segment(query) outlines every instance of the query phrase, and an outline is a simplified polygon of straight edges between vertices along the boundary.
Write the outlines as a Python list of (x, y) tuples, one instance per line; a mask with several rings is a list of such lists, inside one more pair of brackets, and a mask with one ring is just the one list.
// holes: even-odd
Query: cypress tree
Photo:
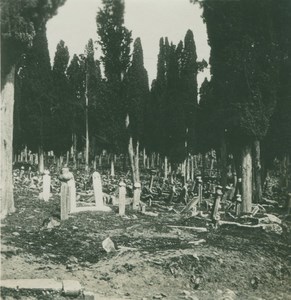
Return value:
[(64, 41), (61, 40), (57, 46), (57, 48), (54, 59), (53, 71), (52, 72), (53, 78), (54, 92), (54, 96), (52, 108), (52, 125), (51, 148), (57, 156), (59, 156), (69, 150), (72, 144), (72, 127), (71, 123), (72, 117), (72, 107), (71, 103), (68, 78), (67, 79), (66, 72), (69, 60), (69, 53), (68, 49), (65, 45)]
[[(243, 187), (243, 203), (242, 208), (243, 212), (250, 212), (252, 200), (252, 145), (256, 144), (256, 164), (257, 178), (259, 178), (260, 161), (259, 156), (259, 144), (268, 131), (270, 119), (273, 113), (276, 101), (276, 83), (277, 79), (276, 58), (276, 46), (273, 42), (273, 25), (271, 19), (271, 0), (265, 1), (220, 2), (206, 1), (202, 3), (204, 10), (204, 16), (207, 26), (209, 41), (211, 48), (211, 70), (213, 77), (213, 90), (219, 106), (219, 110), (223, 112), (221, 127), (221, 135), (226, 128), (231, 143), (240, 146)], [(261, 186), (260, 182), (257, 186)]]
[(46, 1), (24, 0), (14, 0), (16, 1), (3, 0), (1, 3), (1, 90), (2, 106), (0, 118), (2, 131), (1, 138), (1, 168), (0, 178), (1, 186), (1, 217), (5, 217), (7, 213), (11, 213), (15, 210), (13, 196), (12, 167), (12, 159), (13, 119), (14, 96), (15, 68), (18, 63), (20, 58), (32, 44), (35, 33), (41, 25), (45, 25), (46, 21), (54, 15), (58, 7), (64, 4), (65, 0)]
[(197, 104), (198, 106), (197, 97), (197, 76), (198, 70), (196, 48), (193, 32), (190, 30), (188, 30), (185, 36), (184, 41), (184, 48), (182, 53), (181, 62), (181, 68), (180, 73), (181, 81), (181, 92), (183, 101), (183, 105), (184, 113), (186, 121), (186, 126), (188, 130), (187, 143), (189, 148), (194, 148), (196, 144), (195, 134), (195, 127)]
[(126, 148), (125, 137), (125, 119), (126, 113), (124, 109), (124, 97), (125, 92), (122, 82), (130, 62), (130, 53), (131, 33), (124, 25), (124, 1), (118, 0), (102, 0), (103, 7), (99, 11), (96, 18), (97, 24), (97, 32), (100, 38), (99, 44), (104, 55), (100, 58), (104, 65), (104, 71), (106, 79), (106, 83), (107, 113), (107, 138), (111, 146), (110, 149), (113, 152), (120, 151), (124, 152)]
[(143, 52), (140, 38), (138, 38), (134, 41), (134, 45), (131, 64), (125, 77), (124, 81), (126, 92), (125, 105), (126, 103), (126, 110), (129, 120), (128, 132), (129, 138), (129, 152), (133, 176), (133, 182), (139, 182), (139, 161), (138, 157), (139, 153), (139, 145), (144, 142), (144, 120), (145, 108), (149, 94), (148, 77), (146, 69), (144, 67)]
[(53, 96), (52, 90), (52, 76), (46, 33), (46, 29), (44, 26), (38, 30), (33, 40), (33, 45), (26, 55), (25, 69), (22, 82), (21, 99), (21, 125), (24, 129), (25, 138), (28, 148), (33, 152), (39, 152), (39, 171), (43, 172), (43, 151), (48, 148), (52, 141), (50, 136), (52, 122), (51, 115), (52, 100)]
[(83, 150), (84, 145), (84, 141), (83, 137), (85, 132), (84, 104), (85, 100), (85, 71), (81, 59), (75, 53), (67, 69), (67, 75), (69, 87), (70, 95), (70, 102), (72, 106), (72, 113), (71, 126), (73, 146), (73, 156), (76, 164), (76, 159), (77, 151)]

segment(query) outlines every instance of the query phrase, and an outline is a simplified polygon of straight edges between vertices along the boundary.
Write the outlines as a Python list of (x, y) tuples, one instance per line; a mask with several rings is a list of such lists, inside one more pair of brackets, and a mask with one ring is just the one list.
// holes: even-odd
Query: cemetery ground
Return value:
[[(222, 224), (214, 227), (209, 217), (209, 210), (204, 202), (198, 210), (203, 212), (198, 214), (179, 214), (186, 205), (176, 200), (168, 204), (166, 192), (155, 195), (149, 207), (149, 200), (141, 198), (147, 205), (145, 215), (140, 211), (134, 211), (127, 204), (125, 217), (118, 216), (118, 206), (110, 205), (112, 212), (102, 212), (90, 211), (71, 214), (67, 220), (60, 221), (60, 184), (56, 173), (52, 173), (52, 194), (48, 202), (39, 198), (41, 183), (33, 185), (17, 177), (14, 185), (16, 212), (8, 216), (1, 224), (1, 279), (33, 279), (78, 280), (86, 291), (92, 291), (97, 295), (97, 299), (285, 299), (291, 299), (291, 225), (290, 216), (286, 218), (279, 193), (274, 196), (273, 203), (264, 205), (265, 212), (260, 211), (253, 217), (245, 220), (245, 227)], [(66, 299), (62, 295), (46, 292), (20, 291), (2, 288), (2, 299)], [(75, 177), (77, 183), (78, 205), (85, 205), (92, 200), (92, 187), (83, 172), (78, 172)], [(103, 190), (109, 194), (113, 193), (118, 184), (121, 175), (127, 176), (121, 173), (113, 177), (102, 174)], [(254, 225), (256, 220), (263, 219), (266, 213), (279, 217), (275, 222), (274, 230), (265, 230)], [(109, 237), (114, 243), (116, 251), (106, 252), (101, 243)], [(220, 213), (220, 220), (229, 220), (233, 213), (229, 213), (222, 202)], [(149, 186), (150, 174), (142, 174), (142, 186)], [(85, 299), (81, 295), (74, 299)], [(160, 184), (156, 180), (155, 187)], [(169, 183), (164, 189), (170, 188)]]

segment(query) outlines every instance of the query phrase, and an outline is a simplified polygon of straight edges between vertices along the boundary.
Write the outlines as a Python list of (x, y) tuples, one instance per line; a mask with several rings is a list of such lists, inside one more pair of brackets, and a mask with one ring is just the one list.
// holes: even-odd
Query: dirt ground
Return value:
[[(207, 220), (197, 217), (182, 217), (178, 214), (155, 206), (147, 207), (147, 211), (158, 212), (159, 216), (147, 216), (127, 210), (127, 218), (122, 218), (117, 214), (118, 208), (112, 206), (112, 212), (85, 212), (72, 215), (68, 220), (62, 221), (60, 226), (48, 230), (44, 225), (47, 218), (58, 213), (60, 198), (56, 193), (48, 203), (38, 199), (38, 191), (24, 188), (16, 191), (15, 199), (16, 213), (8, 216), (1, 224), (1, 242), (2, 246), (1, 263), (1, 279), (46, 278), (59, 280), (70, 279), (78, 280), (86, 290), (94, 292), (102, 299), (193, 299), (291, 299), (291, 252), (290, 223), (283, 222), (283, 234), (267, 233), (260, 228), (248, 229), (228, 227), (213, 228)], [(116, 252), (107, 253), (102, 246), (102, 241), (108, 237), (115, 243)], [(185, 228), (172, 228), (167, 225), (180, 226), (207, 227), (207, 233)], [(41, 299), (57, 299), (55, 295), (43, 295)], [(2, 299), (11, 299), (6, 292), (2, 291)], [(38, 297), (31, 298), (19, 297), (21, 299), (38, 299)]]

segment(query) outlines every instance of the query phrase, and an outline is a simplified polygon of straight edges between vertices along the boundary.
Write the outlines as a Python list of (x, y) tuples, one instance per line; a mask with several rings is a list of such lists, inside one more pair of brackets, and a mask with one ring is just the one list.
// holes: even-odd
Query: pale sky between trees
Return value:
[[(210, 51), (207, 41), (206, 27), (201, 17), (202, 11), (198, 4), (194, 5), (188, 0), (125, 0), (125, 26), (132, 31), (132, 35), (133, 39), (140, 37), (142, 42), (144, 57), (145, 68), (147, 69), (150, 83), (156, 77), (157, 61), (157, 57), (159, 49), (159, 41), (160, 37), (167, 37), (176, 44), (181, 40), (183, 40), (187, 30), (190, 29), (193, 31), (197, 50), (198, 60), (204, 59), (208, 62)], [(58, 9), (58, 14), (47, 23), (47, 33), (50, 55), (52, 62), (55, 54), (57, 44), (61, 39), (64, 40), (69, 49), (71, 59), (75, 53), (78, 54), (84, 53), (85, 46), (91, 37), (95, 42), (98, 38), (97, 36), (96, 15), (101, 5), (101, 0), (67, 0), (64, 6)], [(200, 85), (204, 78), (209, 76), (209, 69), (206, 69), (203, 74), (198, 74), (198, 84)], [(97, 56), (101, 55), (98, 52)]]

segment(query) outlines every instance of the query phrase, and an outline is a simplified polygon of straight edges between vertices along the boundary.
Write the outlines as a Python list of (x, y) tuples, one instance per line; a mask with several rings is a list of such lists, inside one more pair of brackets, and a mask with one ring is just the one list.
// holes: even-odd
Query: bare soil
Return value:
[[(260, 228), (249, 229), (226, 227), (215, 229), (204, 219), (195, 217), (185, 218), (174, 212), (165, 210), (155, 206), (147, 207), (147, 211), (159, 213), (158, 217), (142, 215), (127, 209), (127, 218), (121, 218), (117, 213), (119, 208), (111, 206), (113, 212), (85, 212), (72, 215), (58, 227), (47, 229), (43, 226), (44, 220), (58, 213), (60, 208), (60, 197), (56, 192), (49, 202), (38, 199), (38, 190), (18, 187), (15, 194), (16, 213), (8, 216), (1, 224), (1, 242), (2, 246), (1, 263), (1, 279), (48, 278), (59, 280), (70, 279), (79, 280), (86, 290), (94, 292), (99, 295), (99, 299), (250, 299), (291, 299), (291, 247), (290, 224), (286, 220), (283, 225), (283, 234), (267, 233)], [(2, 289), (2, 299), (63, 299), (50, 293), (39, 295), (18, 295)], [(108, 237), (112, 238), (117, 251), (108, 254), (102, 247), (102, 241)], [(168, 227), (167, 225), (205, 227), (209, 231), (200, 233), (190, 229)]]

